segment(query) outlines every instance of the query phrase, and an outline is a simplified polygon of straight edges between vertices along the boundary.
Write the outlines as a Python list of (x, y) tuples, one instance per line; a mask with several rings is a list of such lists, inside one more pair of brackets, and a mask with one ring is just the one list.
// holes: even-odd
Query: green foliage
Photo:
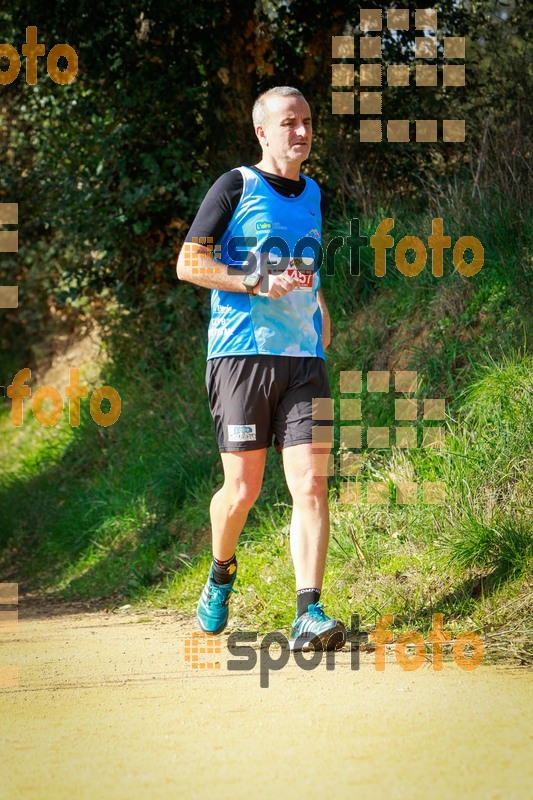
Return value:
[(450, 468), (451, 477), (456, 485), (455, 493), (461, 501), (453, 509), (453, 525), (450, 517), (450, 534), (445, 542), (452, 561), (463, 567), (480, 567), (494, 569), (498, 578), (514, 576), (524, 571), (530, 562), (533, 544), (531, 517), (533, 498), (530, 479), (533, 453), (533, 358), (512, 354), (499, 364), (493, 362), (478, 369), (479, 379), (468, 388), (463, 399), (460, 418), (461, 432), (455, 438), (452, 453), (461, 457), (460, 466)]

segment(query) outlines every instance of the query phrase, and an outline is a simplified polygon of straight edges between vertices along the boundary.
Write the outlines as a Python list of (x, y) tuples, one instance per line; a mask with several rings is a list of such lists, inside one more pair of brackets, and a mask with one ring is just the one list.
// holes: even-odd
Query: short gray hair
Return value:
[(284, 96), (297, 96), (304, 97), (304, 95), (296, 88), (288, 86), (277, 86), (279, 87), (274, 87), (262, 93), (256, 100), (253, 107), (252, 114), (253, 126), (254, 124), (254, 131), (259, 125), (263, 126), (266, 116), (266, 105), (265, 101), (268, 97), (273, 95)]

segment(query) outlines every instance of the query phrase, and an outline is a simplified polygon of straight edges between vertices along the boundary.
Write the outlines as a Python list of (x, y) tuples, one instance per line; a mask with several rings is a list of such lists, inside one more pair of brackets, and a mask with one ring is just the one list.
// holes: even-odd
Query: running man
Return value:
[(237, 575), (236, 547), (250, 510), (258, 498), (262, 485), (267, 449), (273, 443), (282, 456), (284, 472), (293, 503), (290, 531), (290, 544), (296, 579), (296, 616), (291, 628), (290, 649), (340, 649), (347, 638), (343, 623), (326, 615), (320, 600), (330, 528), (325, 463), (331, 446), (322, 444), (320, 455), (312, 442), (312, 398), (331, 398), (323, 353), (330, 341), (330, 318), (322, 292), (318, 270), (305, 269), (311, 251), (317, 254), (321, 240), (322, 194), (315, 181), (300, 174), (301, 164), (308, 158), (312, 139), (311, 109), (300, 91), (291, 87), (276, 87), (260, 95), (253, 106), (253, 125), (262, 150), (262, 159), (254, 167), (242, 166), (223, 174), (207, 192), (178, 258), (177, 278), (211, 289), (211, 317), (209, 325), (206, 384), (224, 471), (224, 484), (211, 500), (213, 562), (198, 605), (197, 620), (202, 631), (219, 635), (227, 626), (229, 601)]

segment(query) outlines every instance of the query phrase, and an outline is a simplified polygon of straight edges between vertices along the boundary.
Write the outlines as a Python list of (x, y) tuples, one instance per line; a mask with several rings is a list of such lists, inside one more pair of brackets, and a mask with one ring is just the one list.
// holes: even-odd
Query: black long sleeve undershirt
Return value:
[[(190, 243), (194, 238), (212, 237), (215, 244), (219, 241), (227, 228), (235, 210), (241, 198), (244, 184), (243, 177), (240, 171), (236, 169), (227, 172), (218, 178), (208, 191), (202, 202), (185, 240)], [(285, 197), (298, 197), (305, 189), (305, 179), (302, 175), (297, 182), (277, 175), (260, 170), (254, 167), (256, 171), (262, 175), (275, 190)], [(323, 219), (327, 210), (327, 199), (321, 189), (321, 211)]]

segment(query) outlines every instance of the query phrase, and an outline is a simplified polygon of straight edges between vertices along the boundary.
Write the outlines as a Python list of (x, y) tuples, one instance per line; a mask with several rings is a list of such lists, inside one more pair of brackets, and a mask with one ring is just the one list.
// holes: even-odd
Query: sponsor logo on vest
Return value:
[(247, 441), (256, 441), (256, 424), (251, 425), (228, 425), (228, 441), (232, 442)]
[(261, 222), (256, 222), (256, 230), (259, 231), (266, 230), (270, 230), (272, 227), (272, 222), (268, 221), (259, 221)]

